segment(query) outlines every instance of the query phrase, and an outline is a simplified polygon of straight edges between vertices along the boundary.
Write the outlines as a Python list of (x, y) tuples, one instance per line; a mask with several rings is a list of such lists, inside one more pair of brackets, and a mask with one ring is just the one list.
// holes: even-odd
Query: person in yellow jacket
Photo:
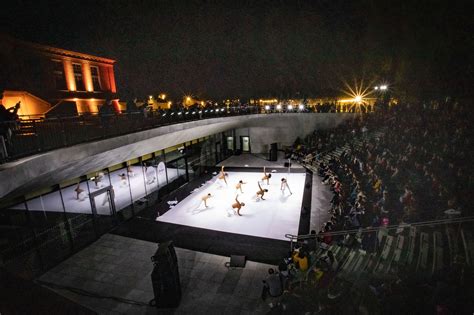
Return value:
[(297, 268), (302, 271), (307, 271), (309, 263), (308, 258), (305, 252), (303, 251), (295, 251), (293, 254), (292, 259)]

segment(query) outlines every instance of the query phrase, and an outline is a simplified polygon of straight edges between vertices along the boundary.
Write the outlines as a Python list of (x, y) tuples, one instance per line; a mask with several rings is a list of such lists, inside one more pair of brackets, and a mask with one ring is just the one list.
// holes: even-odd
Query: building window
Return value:
[(65, 77), (64, 73), (64, 69), (62, 61), (53, 60), (53, 74), (55, 82), (55, 86), (57, 90), (67, 90), (67, 86)]
[(100, 91), (102, 90), (101, 87), (99, 73), (99, 68), (96, 66), (92, 66), (90, 67), (91, 71), (91, 74), (93, 86), (93, 90), (96, 91)]
[(85, 91), (85, 88), (83, 80), (82, 68), (81, 64), (73, 64), (73, 70), (76, 86), (76, 91)]

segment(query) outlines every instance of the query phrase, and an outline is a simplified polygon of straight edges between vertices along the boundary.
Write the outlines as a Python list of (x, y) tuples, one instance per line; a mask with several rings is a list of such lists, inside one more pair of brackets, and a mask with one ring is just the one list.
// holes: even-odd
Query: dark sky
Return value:
[(133, 95), (142, 96), (163, 91), (177, 97), (187, 94), (214, 98), (275, 96), (280, 97), (311, 96), (324, 95), (343, 87), (342, 81), (388, 82), (396, 93), (421, 96), (472, 95), (473, 77), (473, 57), (472, 14), (467, 1), (386, 1), (382, 0), (262, 1), (157, 1), (9, 1), (1, 7), (1, 30), (22, 39), (117, 59), (116, 72), (119, 93), (124, 99)]

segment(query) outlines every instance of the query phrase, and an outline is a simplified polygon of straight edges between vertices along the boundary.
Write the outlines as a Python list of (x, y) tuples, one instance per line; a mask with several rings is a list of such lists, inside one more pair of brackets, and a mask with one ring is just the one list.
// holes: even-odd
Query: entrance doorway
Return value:
[(117, 215), (115, 204), (115, 194), (112, 186), (106, 186), (90, 194), (89, 196), (97, 234), (101, 235), (109, 231), (110, 229), (118, 224), (118, 220)]
[(240, 139), (241, 148), (242, 152), (250, 152), (250, 141), (249, 136), (241, 136)]

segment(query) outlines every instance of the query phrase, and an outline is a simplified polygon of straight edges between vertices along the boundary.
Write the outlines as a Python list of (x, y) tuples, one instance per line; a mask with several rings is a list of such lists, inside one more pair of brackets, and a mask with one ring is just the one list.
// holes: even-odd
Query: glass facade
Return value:
[(207, 172), (208, 168), (212, 167), (232, 154), (228, 137), (233, 137), (233, 131), (193, 140), (162, 150), (152, 152), (143, 156), (84, 175), (9, 202), (6, 206), (2, 205), (0, 211), (0, 262), (7, 268), (27, 278), (35, 276), (55, 265), (76, 251), (89, 244), (122, 222), (131, 218), (147, 207), (153, 205), (166, 195), (188, 182)]

